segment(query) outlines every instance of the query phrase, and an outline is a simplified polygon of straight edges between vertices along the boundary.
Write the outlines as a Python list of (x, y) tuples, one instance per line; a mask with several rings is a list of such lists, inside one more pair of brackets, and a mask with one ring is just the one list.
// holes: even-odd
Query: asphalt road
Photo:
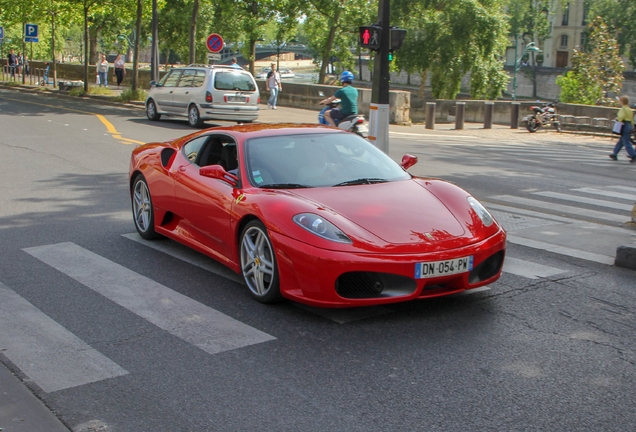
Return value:
[[(148, 122), (139, 110), (121, 108), (94, 101), (69, 100), (0, 90), (0, 362), (68, 428), (74, 431), (529, 431), (624, 431), (636, 429), (634, 300), (635, 272), (611, 266), (612, 251), (621, 242), (634, 240), (634, 229), (627, 225), (636, 193), (635, 166), (606, 158), (614, 142), (607, 139), (471, 127), (467, 131), (426, 130), (422, 127), (390, 127), (391, 156), (398, 160), (405, 151), (416, 154), (420, 161), (410, 172), (452, 180), (484, 202), (508, 230), (510, 239), (504, 275), (487, 292), (374, 308), (332, 311), (307, 308), (288, 302), (268, 307), (254, 302), (233, 274), (167, 240), (147, 244), (134, 234), (127, 183), (128, 158), (135, 143), (175, 138), (192, 130), (182, 121)], [(283, 107), (262, 113), (262, 121), (285, 119), (312, 121), (316, 113)], [(3, 431), (33, 430), (18, 419), (1, 417)], [(197, 325), (202, 318), (216, 320), (214, 329)], [(157, 307), (148, 311), (139, 305), (152, 299)], [(141, 297), (131, 296), (125, 289), (138, 286)], [(172, 312), (180, 310), (187, 319), (177, 322)], [(9, 403), (0, 398), (0, 414)]]

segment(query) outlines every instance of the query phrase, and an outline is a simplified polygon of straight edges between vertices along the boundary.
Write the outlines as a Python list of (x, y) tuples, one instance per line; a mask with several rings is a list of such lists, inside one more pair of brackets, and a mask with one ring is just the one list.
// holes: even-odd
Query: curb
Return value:
[(617, 247), (615, 262), (615, 266), (629, 269), (636, 270), (636, 245), (625, 245)]

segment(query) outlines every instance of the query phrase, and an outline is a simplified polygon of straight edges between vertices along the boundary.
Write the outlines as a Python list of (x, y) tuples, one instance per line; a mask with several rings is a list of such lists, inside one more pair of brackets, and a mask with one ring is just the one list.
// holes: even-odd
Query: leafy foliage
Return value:
[(590, 25), (589, 30), (589, 41), (585, 51), (573, 49), (572, 68), (566, 75), (557, 77), (556, 83), (561, 87), (560, 99), (564, 102), (585, 104), (616, 105), (615, 95), (619, 93), (622, 85), (623, 79), (624, 64), (620, 57), (618, 44), (603, 21), (601, 17), (596, 17)]
[(508, 25), (503, 10), (503, 4), (498, 0), (394, 0), (392, 6), (395, 12), (392, 16), (397, 18), (407, 30), (407, 35), (397, 58), (398, 67), (410, 73), (418, 72), (423, 76), (431, 71), (431, 87), (435, 98), (455, 98), (460, 90), (461, 80), (465, 74), (470, 73), (475, 87), (470, 89), (473, 97), (498, 97), (505, 88), (506, 77), (501, 70), (502, 64), (500, 58), (507, 44)]
[(632, 0), (588, 0), (590, 4), (590, 16), (600, 16), (607, 25), (610, 33), (615, 34), (619, 47), (620, 55), (628, 55), (630, 64), (636, 69), (636, 2)]

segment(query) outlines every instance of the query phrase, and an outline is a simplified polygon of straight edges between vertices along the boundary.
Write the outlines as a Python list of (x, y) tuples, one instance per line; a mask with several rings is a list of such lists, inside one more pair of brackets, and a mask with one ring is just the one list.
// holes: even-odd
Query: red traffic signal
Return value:
[(359, 45), (364, 48), (367, 48), (371, 50), (379, 50), (380, 46), (380, 42), (382, 34), (382, 29), (378, 26), (360, 26), (359, 29)]

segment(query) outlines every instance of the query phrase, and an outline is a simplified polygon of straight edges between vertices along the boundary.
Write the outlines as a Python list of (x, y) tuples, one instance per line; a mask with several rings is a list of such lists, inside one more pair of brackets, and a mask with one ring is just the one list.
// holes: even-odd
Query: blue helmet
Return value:
[(340, 77), (340, 81), (342, 82), (346, 82), (350, 83), (353, 81), (354, 77), (354, 76), (351, 72), (347, 71), (343, 71)]

